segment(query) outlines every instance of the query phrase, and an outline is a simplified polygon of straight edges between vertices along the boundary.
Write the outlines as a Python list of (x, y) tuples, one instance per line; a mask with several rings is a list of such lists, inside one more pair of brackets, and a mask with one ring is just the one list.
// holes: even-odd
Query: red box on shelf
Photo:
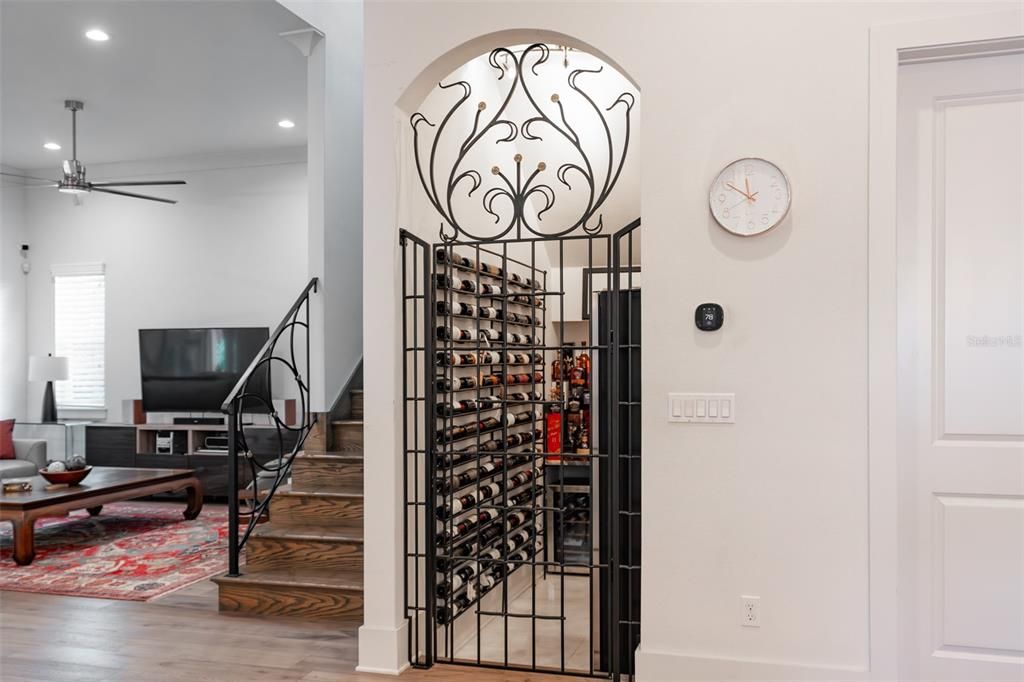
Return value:
[[(548, 453), (562, 453), (562, 443), (561, 439), (562, 429), (562, 413), (553, 412), (546, 415), (546, 431), (545, 451)], [(550, 455), (546, 456), (548, 460), (557, 461), (561, 458), (557, 455)]]

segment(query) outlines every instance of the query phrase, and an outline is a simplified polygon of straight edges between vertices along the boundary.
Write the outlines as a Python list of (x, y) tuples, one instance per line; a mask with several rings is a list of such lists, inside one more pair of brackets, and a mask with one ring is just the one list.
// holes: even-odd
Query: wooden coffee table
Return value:
[(14, 561), (21, 566), (30, 564), (34, 558), (34, 521), (41, 517), (66, 516), (68, 512), (85, 508), (93, 516), (100, 513), (104, 504), (184, 489), (187, 493), (187, 505), (183, 516), (191, 521), (202, 511), (203, 488), (194, 470), (105, 467), (93, 467), (92, 472), (77, 486), (53, 486), (40, 476), (32, 478), (33, 490), (19, 493), (0, 493), (0, 521), (11, 521), (14, 531)]

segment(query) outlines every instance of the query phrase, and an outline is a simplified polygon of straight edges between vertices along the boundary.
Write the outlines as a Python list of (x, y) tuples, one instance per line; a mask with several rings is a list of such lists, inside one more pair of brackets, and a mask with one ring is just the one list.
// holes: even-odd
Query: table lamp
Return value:
[(43, 401), (41, 422), (57, 422), (57, 412), (53, 385), (53, 381), (68, 380), (68, 359), (64, 357), (55, 357), (51, 354), (46, 356), (30, 356), (28, 368), (28, 380), (33, 381), (46, 381), (46, 386)]

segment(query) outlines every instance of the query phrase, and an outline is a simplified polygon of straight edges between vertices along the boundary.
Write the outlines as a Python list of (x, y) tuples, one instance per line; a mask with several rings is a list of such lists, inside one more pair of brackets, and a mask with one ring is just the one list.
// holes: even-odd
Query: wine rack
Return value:
[(543, 408), (545, 394), (546, 272), (507, 256), (507, 248), (501, 252), (476, 245), (446, 245), (433, 250), (433, 331), (434, 401), (431, 417), (434, 461), (433, 493), (435, 593), (435, 619), (439, 627), (451, 626), (524, 565), (542, 563), (545, 552), (543, 446), (545, 441)]

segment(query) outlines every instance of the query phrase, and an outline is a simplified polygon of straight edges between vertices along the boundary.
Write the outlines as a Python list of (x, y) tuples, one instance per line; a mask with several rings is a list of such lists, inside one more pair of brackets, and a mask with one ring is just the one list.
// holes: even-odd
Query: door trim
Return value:
[(913, 451), (913, 415), (904, 415), (898, 372), (897, 323), (897, 212), (898, 66), (924, 59), (955, 59), (1004, 53), (1008, 44), (1018, 45), (1024, 33), (1024, 10), (1006, 11), (876, 27), (871, 29), (869, 101), (868, 318), (869, 614), (869, 667), (871, 680), (893, 680), (901, 677), (900, 573), (899, 554), (902, 483), (900, 477), (906, 459)]

